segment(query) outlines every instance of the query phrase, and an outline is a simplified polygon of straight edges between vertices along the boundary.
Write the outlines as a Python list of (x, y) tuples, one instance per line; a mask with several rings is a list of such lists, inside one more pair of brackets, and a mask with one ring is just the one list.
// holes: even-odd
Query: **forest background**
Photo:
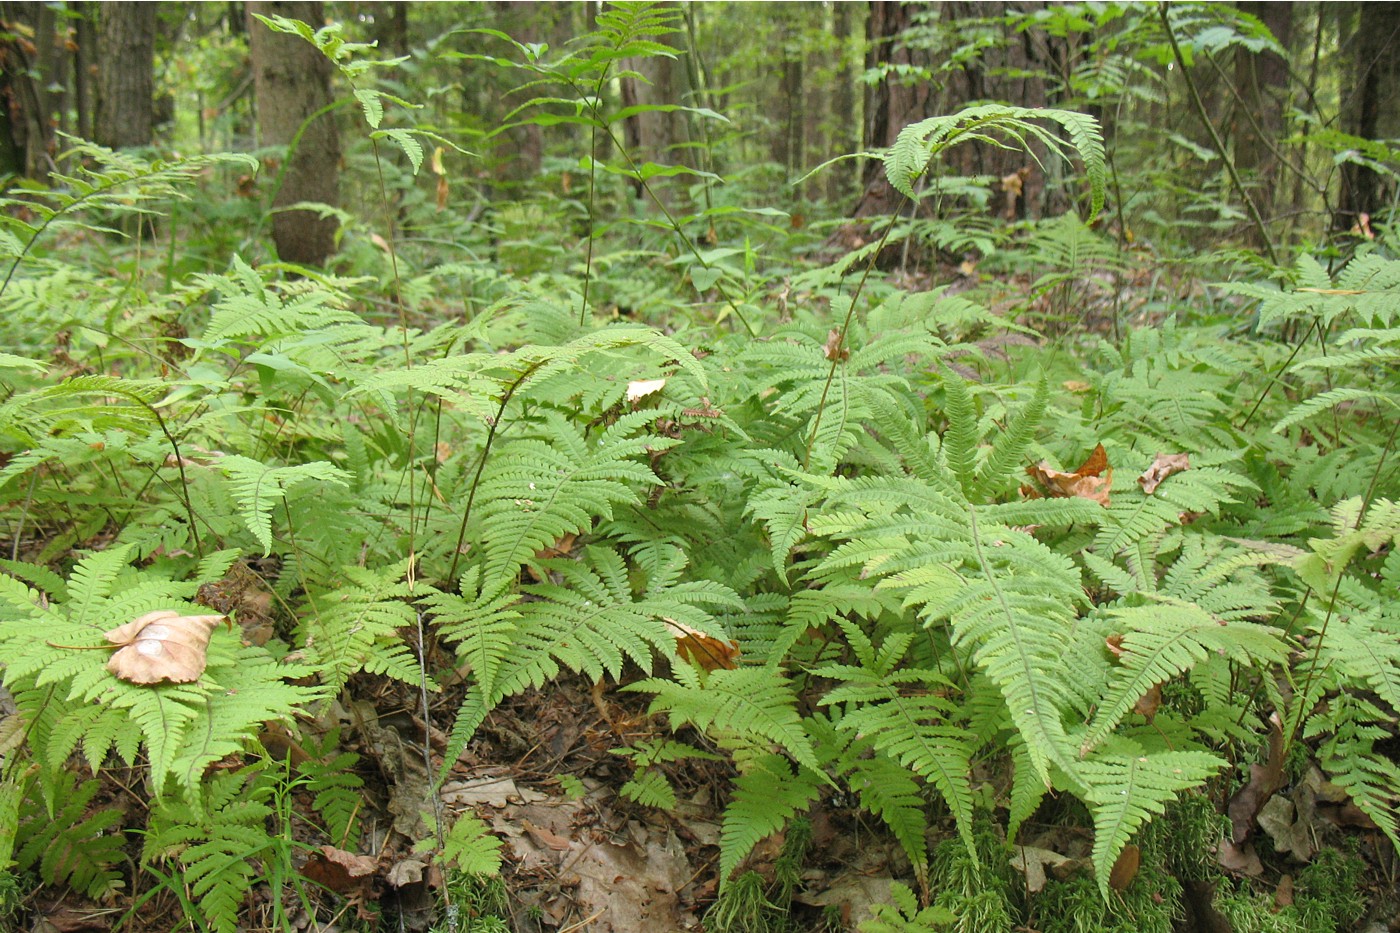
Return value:
[(220, 4), (0, 3), (0, 266), (0, 928), (37, 931), (134, 930), (1290, 931), (1396, 929), (1400, 791), (1399, 269), (1387, 243), (1397, 210), (1400, 5), (1381, 3)]

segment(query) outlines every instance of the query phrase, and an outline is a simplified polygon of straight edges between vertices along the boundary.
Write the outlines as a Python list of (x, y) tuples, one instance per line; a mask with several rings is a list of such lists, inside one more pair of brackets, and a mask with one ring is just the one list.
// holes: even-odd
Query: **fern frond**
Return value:
[(805, 768), (793, 769), (787, 760), (778, 755), (766, 755), (752, 762), (749, 768), (735, 779), (735, 790), (724, 812), (720, 844), (720, 875), (722, 887), (727, 884), (737, 867), (762, 839), (783, 828), (791, 818), (814, 800), (821, 785), (819, 776)]
[(896, 141), (884, 158), (886, 176), (895, 189), (909, 198), (915, 198), (914, 181), (926, 171), (933, 158), (953, 145), (968, 141), (988, 141), (1000, 145), (995, 136), (1008, 136), (1024, 149), (1028, 138), (1034, 138), (1056, 156), (1068, 159), (1068, 152), (1061, 138), (1031, 121), (1046, 120), (1055, 123), (1068, 132), (1071, 146), (1084, 161), (1085, 173), (1091, 184), (1091, 207), (1089, 221), (1097, 216), (1104, 202), (1108, 175), (1101, 129), (1094, 117), (1071, 111), (1014, 107), (1001, 104), (987, 104), (967, 108), (952, 115), (933, 117), (907, 126), (899, 132)]
[(385, 674), (414, 685), (420, 684), (421, 674), (417, 662), (392, 663), (398, 656), (393, 649), (402, 646), (397, 631), (417, 625), (417, 614), (411, 602), (416, 596), (429, 594), (432, 589), (421, 583), (412, 586), (406, 579), (409, 562), (405, 560), (373, 570), (356, 567), (344, 567), (345, 585), (331, 592), (312, 594), (302, 615), (301, 635), (308, 664), (317, 670), (323, 683), (333, 692), (339, 690), (353, 673), (363, 669)]
[(219, 459), (219, 466), (228, 478), (231, 492), (242, 520), (249, 531), (264, 548), (264, 555), (269, 554), (272, 548), (271, 512), (275, 505), (284, 499), (291, 488), (304, 481), (316, 481), (347, 485), (347, 476), (328, 462), (315, 462), (274, 468), (256, 460), (236, 455), (230, 455)]
[(537, 561), (536, 554), (568, 534), (576, 534), (588, 529), (597, 518), (611, 518), (616, 505), (639, 503), (639, 490), (660, 483), (650, 467), (640, 460), (648, 450), (663, 450), (674, 445), (675, 440), (648, 435), (628, 436), (655, 417), (646, 411), (622, 416), (599, 437), (591, 442), (560, 416), (551, 413), (546, 418), (547, 440), (524, 439), (506, 446), (489, 463), (479, 488), (481, 525), (479, 536), (484, 546), (483, 592), (493, 597), (513, 586), (521, 567)]
[(90, 809), (102, 782), (94, 780), (80, 782), (69, 772), (61, 772), (57, 809), (48, 813), (39, 801), (26, 796), (19, 804), (17, 838), (23, 841), (14, 857), (19, 870), (36, 870), (47, 884), (68, 885), (94, 900), (103, 900), (124, 886), (120, 867), (125, 857), (122, 851), (125, 840), (118, 828), (124, 822), (121, 809), (110, 807)]
[(499, 873), (502, 863), (500, 852), (501, 840), (490, 832), (486, 824), (478, 817), (470, 813), (464, 813), (457, 816), (445, 838), (442, 857), (459, 870), (473, 875), (494, 876)]
[(1135, 754), (1106, 750), (1082, 763), (1079, 774), (1086, 783), (1093, 816), (1095, 835), (1092, 857), (1101, 892), (1107, 899), (1109, 875), (1122, 849), (1141, 825), (1164, 811), (1166, 805), (1182, 791), (1198, 786), (1216, 775), (1228, 763), (1213, 754), (1197, 751), (1158, 752)]
[(1289, 647), (1268, 627), (1240, 621), (1224, 622), (1191, 603), (1164, 602), (1142, 606), (1110, 608), (1107, 613), (1122, 636), (1119, 663), (1114, 669), (1106, 692), (1079, 750), (1082, 757), (1104, 742), (1123, 717), (1153, 687), (1177, 676), (1214, 653), (1225, 656), (1246, 667), (1254, 665), (1263, 667), (1284, 661)]
[(808, 770), (818, 773), (820, 765), (796, 709), (796, 698), (784, 677), (767, 668), (718, 669), (701, 678), (701, 672), (680, 660), (672, 662), (676, 680), (651, 679), (627, 686), (626, 690), (654, 694), (649, 713), (666, 712), (675, 728), (687, 724), (715, 736), (736, 739), (752, 747), (760, 747), (769, 743), (777, 744)]
[(879, 658), (869, 658), (862, 666), (829, 665), (813, 672), (840, 682), (820, 700), (823, 706), (843, 705), (846, 711), (836, 724), (838, 729), (855, 733), (908, 770), (932, 784), (946, 802), (970, 855), (977, 860), (972, 831), (974, 801), (969, 775), (972, 750), (964, 730), (951, 723), (956, 707), (937, 691), (950, 686), (946, 678), (933, 671), (911, 668), (895, 669), (908, 647), (908, 638), (902, 644), (886, 645)]

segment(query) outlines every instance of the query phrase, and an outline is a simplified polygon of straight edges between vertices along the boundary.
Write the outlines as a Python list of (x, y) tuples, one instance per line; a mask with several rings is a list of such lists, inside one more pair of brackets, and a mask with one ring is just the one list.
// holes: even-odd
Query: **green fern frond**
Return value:
[(320, 678), (329, 690), (337, 691), (354, 672), (371, 668), (414, 685), (420, 684), (421, 672), (415, 660), (406, 665), (391, 663), (396, 656), (392, 650), (402, 645), (396, 632), (417, 625), (417, 615), (411, 601), (418, 596), (430, 594), (432, 589), (421, 583), (414, 585), (407, 580), (409, 562), (405, 560), (373, 570), (356, 567), (345, 567), (346, 584), (336, 590), (311, 595), (302, 616), (301, 636), (308, 664), (319, 672)]
[(61, 772), (57, 809), (48, 813), (42, 803), (27, 796), (19, 804), (17, 838), (24, 840), (14, 855), (19, 870), (36, 870), (47, 884), (67, 885), (96, 901), (103, 901), (125, 885), (120, 867), (125, 859), (123, 835), (119, 830), (125, 816), (120, 809), (113, 807), (92, 808), (95, 796), (101, 788), (101, 782), (94, 780), (79, 782), (71, 772)]
[(546, 419), (546, 440), (521, 439), (505, 447), (491, 459), (479, 487), (480, 538), (484, 550), (483, 591), (492, 597), (512, 587), (523, 565), (537, 563), (536, 554), (566, 535), (586, 531), (596, 519), (612, 517), (615, 506), (640, 503), (639, 491), (660, 481), (642, 459), (648, 451), (659, 451), (675, 445), (675, 439), (631, 434), (655, 418), (648, 412), (637, 412), (622, 416), (595, 440), (586, 438), (560, 416), (550, 413)]
[[(1086, 175), (1091, 185), (1091, 207), (1089, 221), (1097, 216), (1104, 202), (1108, 175), (1101, 128), (1093, 117), (1071, 111), (1014, 107), (1001, 104), (988, 104), (966, 108), (953, 115), (933, 117), (907, 126), (899, 132), (896, 141), (884, 158), (886, 176), (895, 189), (909, 198), (915, 198), (914, 182), (925, 173), (930, 162), (942, 152), (961, 142), (984, 141), (1000, 146), (997, 136), (1010, 137), (1019, 147), (1026, 148), (1030, 139), (1038, 141), (1053, 155), (1068, 159), (1070, 147), (1083, 159)], [(1036, 124), (1033, 120), (1044, 120), (1057, 124), (1068, 133), (1071, 146), (1067, 147), (1059, 136)]]
[(1179, 526), (1187, 513), (1217, 514), (1224, 503), (1234, 501), (1235, 490), (1251, 488), (1253, 484), (1240, 474), (1217, 467), (1193, 468), (1169, 477), (1158, 486), (1152, 495), (1145, 494), (1125, 469), (1121, 471), (1112, 491), (1112, 499), (1094, 542), (1094, 550), (1105, 556), (1117, 554), (1129, 546), (1165, 529)]
[(364, 781), (354, 772), (360, 756), (350, 751), (339, 751), (340, 730), (334, 727), (318, 740), (313, 736), (303, 736), (302, 743), (309, 756), (296, 765), (298, 785), (313, 796), (313, 809), (321, 816), (323, 830), (332, 843), (340, 848), (353, 848), (359, 840), (361, 822), (357, 819), (364, 807)]
[(278, 842), (267, 832), (266, 821), (273, 811), (268, 804), (273, 788), (271, 782), (261, 778), (257, 766), (230, 772), (215, 772), (207, 779), (202, 805), (177, 796), (160, 800), (152, 810), (143, 852), (143, 865), (171, 859), (178, 865), (178, 883), (187, 885), (201, 917), (216, 933), (234, 933), (246, 896), (264, 873), (258, 861)]
[(478, 817), (470, 813), (464, 813), (457, 816), (447, 834), (444, 843), (442, 858), (459, 870), (473, 875), (494, 876), (498, 874), (502, 866), (501, 840), (490, 832), (486, 824)]
[(676, 680), (650, 679), (624, 687), (628, 691), (652, 693), (654, 697), (649, 710), (652, 714), (666, 712), (675, 728), (687, 724), (718, 738), (736, 740), (752, 749), (771, 743), (780, 746), (805, 768), (815, 773), (820, 771), (820, 765), (796, 709), (796, 698), (785, 678), (768, 668), (744, 668), (714, 670), (702, 678), (701, 672), (678, 659), (672, 665)]
[(1159, 815), (1180, 792), (1196, 787), (1215, 776), (1228, 763), (1213, 754), (1198, 751), (1154, 752), (1146, 754), (1106, 749), (1082, 763), (1079, 773), (1088, 788), (1087, 799), (1091, 804), (1095, 834), (1092, 858), (1101, 893), (1108, 898), (1109, 875), (1119, 854), (1135, 832), (1154, 815)]
[(933, 671), (909, 667), (895, 669), (908, 647), (908, 638), (892, 646), (888, 641), (878, 658), (868, 658), (862, 666), (829, 665), (813, 672), (839, 683), (820, 700), (823, 706), (843, 705), (845, 713), (837, 722), (837, 729), (856, 733), (875, 748), (934, 786), (947, 804), (967, 849), (976, 860), (972, 831), (974, 800), (969, 776), (972, 751), (965, 731), (951, 722), (957, 708), (938, 692), (951, 686), (945, 677)]
[(761, 840), (784, 827), (790, 819), (814, 800), (822, 783), (819, 776), (805, 768), (794, 769), (785, 758), (775, 755), (767, 755), (753, 761), (748, 769), (736, 777), (734, 793), (724, 812), (720, 844), (720, 875), (722, 888), (728, 883), (737, 867)]
[(1115, 632), (1121, 633), (1121, 654), (1095, 716), (1080, 747), (1080, 755), (1087, 755), (1107, 739), (1126, 713), (1154, 686), (1168, 681), (1213, 654), (1225, 655), (1243, 666), (1267, 666), (1284, 661), (1289, 647), (1268, 627), (1240, 621), (1226, 622), (1189, 603), (1164, 602), (1141, 606), (1108, 608)]
[(657, 768), (643, 768), (634, 772), (633, 776), (619, 788), (619, 795), (641, 806), (672, 812), (677, 807), (677, 800), (674, 789), (662, 771)]
[(347, 485), (347, 476), (328, 462), (315, 462), (275, 468), (256, 460), (231, 454), (218, 461), (220, 468), (228, 478), (230, 489), (241, 519), (249, 531), (263, 547), (265, 555), (272, 551), (271, 514), (274, 506), (283, 500), (291, 488), (303, 482), (312, 481)]
[(201, 346), (220, 347), (244, 338), (319, 333), (340, 325), (361, 323), (357, 316), (343, 307), (336, 293), (325, 287), (293, 293), (284, 299), (264, 280), (263, 276), (236, 255), (227, 275), (199, 275), (194, 278), (204, 289), (219, 294), (212, 306), (210, 319), (198, 342)]

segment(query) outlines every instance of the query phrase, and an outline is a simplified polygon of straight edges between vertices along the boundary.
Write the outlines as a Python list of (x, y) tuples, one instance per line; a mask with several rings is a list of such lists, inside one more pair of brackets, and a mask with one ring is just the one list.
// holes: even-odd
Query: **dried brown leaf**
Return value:
[(107, 669), (120, 679), (136, 684), (187, 683), (198, 680), (205, 668), (208, 643), (213, 629), (227, 618), (222, 615), (184, 615), (167, 609), (147, 614), (103, 634), (106, 639), (119, 648), (107, 662)]
[(1158, 453), (1151, 466), (1138, 477), (1137, 481), (1146, 495), (1152, 495), (1157, 487), (1164, 480), (1173, 474), (1187, 470), (1190, 466), (1188, 454), (1166, 454)]
[[(1105, 450), (1100, 443), (1079, 468), (1072, 472), (1063, 472), (1052, 468), (1046, 460), (1025, 469), (1027, 473), (1044, 491), (1043, 495), (1053, 498), (1065, 498), (1074, 497), (1091, 499), (1107, 507), (1110, 503), (1113, 470), (1108, 461)], [(1031, 493), (1026, 493), (1032, 498), (1040, 497)], [(1025, 494), (1028, 490), (1023, 486), (1022, 490)]]
[(740, 654), (740, 648), (736, 642), (721, 640), (671, 618), (667, 617), (663, 618), (676, 639), (678, 653), (689, 662), (708, 671), (719, 669), (734, 669), (737, 665)]
[(1110, 872), (1109, 885), (1113, 890), (1120, 892), (1124, 891), (1136, 876), (1140, 867), (1141, 853), (1137, 846), (1129, 844), (1123, 848)]
[(339, 894), (347, 894), (368, 884), (378, 867), (378, 860), (371, 856), (355, 854), (329, 845), (323, 845), (308, 858), (301, 871), (306, 878)]

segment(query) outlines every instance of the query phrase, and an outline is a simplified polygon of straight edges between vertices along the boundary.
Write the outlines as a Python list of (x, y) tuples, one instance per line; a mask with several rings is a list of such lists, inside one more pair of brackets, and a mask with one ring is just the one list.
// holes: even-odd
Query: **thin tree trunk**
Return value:
[[(336, 125), (331, 114), (323, 112), (332, 102), (330, 83), (333, 66), (315, 47), (297, 36), (275, 33), (251, 17), (255, 14), (276, 15), (299, 20), (317, 28), (323, 23), (322, 4), (313, 0), (279, 0), (247, 3), (249, 33), (258, 112), (258, 124), (264, 145), (290, 146), (282, 184), (272, 203), (278, 209), (300, 202), (315, 202), (335, 207), (339, 205), (340, 146)], [(273, 235), (278, 255), (283, 261), (312, 266), (322, 266), (334, 251), (337, 222), (308, 210), (279, 210), (272, 219)]]
[(153, 123), (153, 69), (156, 22), (156, 5), (151, 3), (114, 2), (101, 4), (99, 11), (97, 111), (94, 132), (95, 140), (101, 145), (117, 148), (149, 145), (152, 139)]
[[(1359, 3), (1358, 29), (1353, 41), (1351, 97), (1343, 102), (1343, 128), (1348, 133), (1371, 140), (1393, 138), (1400, 133), (1400, 97), (1394, 92), (1400, 77), (1400, 3)], [(1394, 195), (1380, 175), (1369, 167), (1349, 162), (1342, 164), (1342, 184), (1335, 224), (1341, 230), (1360, 224), (1363, 214), (1369, 215), (1389, 206)]]

